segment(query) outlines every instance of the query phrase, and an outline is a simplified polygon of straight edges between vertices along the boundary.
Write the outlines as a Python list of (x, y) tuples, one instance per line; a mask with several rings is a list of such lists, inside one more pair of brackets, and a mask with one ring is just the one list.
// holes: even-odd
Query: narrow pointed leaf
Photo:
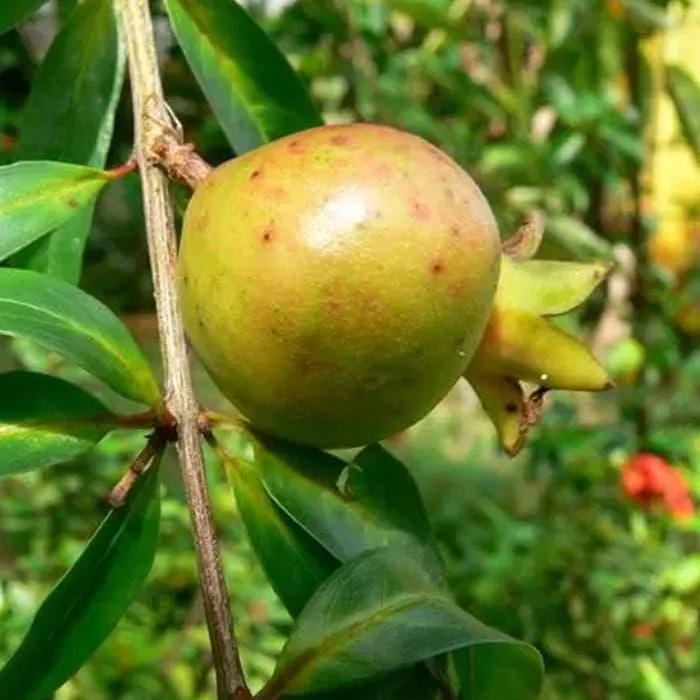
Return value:
[(243, 459), (229, 461), (225, 466), (229, 482), (232, 486), (241, 515), (251, 542), (271, 585), (293, 618), (298, 615), (316, 590), (339, 565), (339, 561), (303, 530), (282, 510), (271, 500), (263, 485), (259, 474), (253, 466)]
[[(20, 134), (20, 153), (22, 159), (63, 161), (104, 169), (113, 130), (114, 118), (124, 79), (125, 59), (113, 0), (91, 0), (77, 5), (66, 24), (52, 43), (34, 81), (28, 101), (23, 113)], [(94, 205), (92, 200), (85, 210), (56, 229), (50, 236), (34, 245), (20, 261), (23, 265), (60, 277), (75, 284), (79, 281), (85, 243), (91, 228)]]
[(695, 79), (679, 66), (667, 66), (666, 75), (668, 90), (675, 107), (684, 137), (699, 164), (700, 162), (700, 86)]
[(35, 162), (20, 162), (0, 168), (0, 261), (31, 244), (51, 231), (79, 215), (81, 211), (92, 206), (94, 198), (109, 180), (107, 174), (97, 169), (58, 162), (39, 161)]
[(134, 339), (122, 323), (109, 309), (96, 299), (70, 284), (58, 279), (32, 271), (15, 269), (0, 269), (0, 334), (27, 338), (75, 362), (125, 397), (154, 406), (160, 402), (160, 392), (155, 375)]
[[(318, 450), (258, 436), (255, 442), (255, 460), (266, 488), (277, 505), (339, 560), (345, 562), (366, 549), (387, 545), (395, 549), (409, 552), (420, 560), (437, 582), (442, 582), (443, 575), (441, 563), (417, 488), (407, 469), (378, 446), (370, 448), (359, 455), (349, 467), (342, 460)], [(345, 486), (338, 488), (345, 475)]]
[[(454, 650), (485, 645), (484, 651), (475, 658), (480, 665), (498, 664), (499, 670), (490, 674), (491, 682), (501, 689), (508, 674), (516, 672), (521, 686), (517, 695), (509, 696), (509, 700), (535, 700), (539, 692), (542, 674), (541, 658), (535, 649), (486, 626), (461, 609), (440, 589), (434, 585), (427, 574), (412, 561), (392, 553), (387, 547), (367, 551), (345, 564), (328, 579), (307, 605), (281, 654), (273, 677), (261, 696), (262, 700), (274, 697), (280, 692), (291, 696), (315, 693), (351, 686)], [(485, 688), (490, 693), (493, 698), (494, 688)]]
[(351, 462), (345, 488), (350, 498), (376, 517), (377, 522), (390, 529), (396, 528), (413, 536), (421, 545), (421, 561), (437, 582), (443, 582), (443, 567), (437, 545), (423, 500), (416, 483), (406, 466), (379, 444), (373, 444), (361, 450)]
[(229, 141), (238, 155), (285, 135), (319, 125), (323, 122), (299, 79), (281, 52), (239, 4), (233, 0), (166, 0), (166, 6), (175, 34), (189, 64)]
[(582, 304), (605, 278), (610, 269), (609, 263), (583, 263), (566, 261), (530, 260), (516, 263), (503, 257), (497, 293), (496, 302), (500, 308), (519, 308), (537, 315), (556, 315), (568, 312)]
[(114, 418), (99, 400), (82, 389), (61, 379), (44, 374), (17, 371), (0, 374), (0, 396), (7, 397), (0, 402), (0, 476), (19, 473), (34, 469), (44, 468), (74, 459), (90, 450), (109, 431), (109, 418)]
[(0, 34), (10, 30), (26, 18), (41, 5), (48, 0), (4, 0), (0, 5)]
[(100, 646), (124, 614), (145, 581), (151, 568), (156, 548), (159, 522), (158, 471), (154, 464), (137, 483), (124, 506), (110, 512), (100, 526), (79, 558), (58, 583), (42, 604), (20, 646), (0, 671), (0, 697), (27, 700), (44, 700), (68, 680)]
[[(311, 537), (271, 500), (255, 467), (244, 459), (233, 459), (225, 462), (226, 473), (251, 542), (272, 586), (292, 616), (297, 617), (321, 584), (340, 566), (340, 562)], [(439, 688), (435, 680), (424, 666), (420, 665), (366, 685), (352, 691), (361, 693), (364, 700), (402, 700), (410, 689), (414, 700), (432, 700)], [(344, 690), (317, 696), (319, 700), (352, 700), (353, 695)]]
[[(225, 462), (225, 468), (250, 540), (272, 586), (292, 616), (296, 618), (322, 583), (340, 566), (340, 562), (311, 537), (271, 500), (255, 467), (242, 458)], [(439, 688), (435, 680), (422, 665), (365, 685), (352, 691), (361, 693), (364, 700), (402, 700), (410, 689), (414, 700), (432, 700)], [(344, 690), (318, 696), (318, 700), (352, 700), (353, 695)]]

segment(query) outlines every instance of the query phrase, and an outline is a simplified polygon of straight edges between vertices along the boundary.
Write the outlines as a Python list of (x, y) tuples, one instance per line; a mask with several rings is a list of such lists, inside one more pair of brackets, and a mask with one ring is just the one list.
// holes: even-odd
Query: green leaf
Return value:
[(236, 152), (240, 154), (291, 133), (320, 125), (322, 120), (297, 76), (280, 51), (248, 14), (233, 0), (166, 0), (166, 7), (176, 36), (188, 62), (229, 141)]
[(92, 202), (109, 178), (105, 172), (92, 168), (57, 162), (20, 162), (0, 168), (0, 261), (32, 243), (52, 230), (64, 224), (86, 207), (92, 206)]
[(651, 0), (621, 0), (627, 12), (630, 20), (645, 29), (656, 30), (670, 28), (673, 24), (671, 16), (665, 7), (661, 7), (656, 3)]
[[(437, 582), (443, 583), (442, 566), (421, 499), (414, 481), (407, 469), (380, 446), (374, 445), (362, 451), (350, 465), (325, 452), (257, 435), (254, 445), (255, 460), (266, 488), (277, 505), (339, 560), (345, 562), (367, 549), (388, 545), (394, 549), (408, 552), (419, 559)], [(342, 489), (337, 486), (344, 481)]]
[(540, 252), (543, 257), (583, 260), (612, 260), (612, 248), (609, 242), (600, 237), (597, 233), (583, 222), (575, 218), (567, 216), (554, 216), (547, 219), (544, 240)]
[[(119, 34), (113, 0), (91, 0), (79, 4), (52, 44), (35, 78), (22, 118), (20, 136), (20, 153), (23, 160), (47, 160), (68, 162), (104, 169), (113, 131), (114, 118), (124, 79), (125, 57)], [(91, 229), (94, 201), (89, 206), (33, 247), (21, 261), (22, 265), (60, 277), (75, 284), (79, 281), (85, 243)]]
[(274, 675), (259, 697), (264, 700), (276, 697), (281, 693), (292, 695), (310, 694), (350, 686), (458, 649), (482, 647), (474, 658), (474, 671), (480, 679), (477, 687), (482, 694), (473, 696), (472, 700), (491, 698), (504, 687), (515, 687), (509, 676), (515, 674), (518, 685), (515, 694), (498, 696), (516, 700), (534, 700), (538, 696), (542, 679), (542, 660), (535, 649), (486, 626), (461, 609), (440, 589), (435, 586), (425, 571), (410, 560), (396, 555), (386, 548), (367, 551), (345, 564), (324, 583), (306, 607), (280, 656)]
[[(236, 501), (252, 545), (273, 588), (293, 617), (297, 617), (317, 589), (341, 564), (303, 530), (271, 500), (254, 465), (243, 458), (224, 459), (228, 480), (235, 493)], [(361, 687), (363, 700), (402, 700), (410, 689), (415, 700), (431, 700), (438, 688), (435, 680), (422, 665)], [(318, 700), (352, 700), (353, 695), (344, 691), (317, 696)]]
[(668, 66), (666, 70), (667, 87), (677, 113), (683, 136), (697, 160), (700, 164), (700, 87), (693, 77), (684, 70), (676, 66)]
[(35, 10), (47, 0), (4, 0), (0, 5), (0, 34), (6, 32), (14, 27), (31, 14)]
[(21, 644), (0, 672), (0, 697), (27, 700), (44, 700), (69, 679), (100, 646), (124, 614), (145, 581), (152, 565), (158, 537), (160, 502), (157, 491), (159, 481), (157, 465), (153, 465), (136, 484), (125, 505), (109, 513), (78, 559), (43, 602)]
[[(506, 644), (493, 645), (477, 644), (453, 652), (452, 656), (460, 687), (459, 700), (501, 700), (505, 698), (512, 700), (535, 700), (539, 698), (543, 672), (541, 659), (535, 660), (535, 650), (531, 647), (525, 647), (515, 654), (513, 647)], [(533, 653), (527, 653), (524, 649), (531, 649)]]
[(338, 560), (334, 558), (272, 502), (263, 485), (258, 472), (250, 463), (243, 459), (232, 459), (225, 462), (227, 476), (235, 494), (237, 504), (251, 542), (271, 585), (293, 618), (298, 615), (316, 590), (339, 565)]
[(656, 700), (683, 700), (681, 694), (673, 687), (671, 683), (661, 670), (649, 656), (643, 656), (637, 660), (637, 665), (641, 674), (643, 683), (643, 687), (648, 696)]
[(114, 416), (96, 398), (82, 389), (61, 379), (44, 374), (18, 371), (0, 374), (0, 396), (13, 398), (0, 402), (0, 476), (4, 476), (47, 467), (72, 460), (90, 450), (109, 430), (109, 418)]
[(313, 695), (313, 700), (356, 700), (360, 698), (364, 700), (407, 700), (437, 700), (443, 697), (440, 693), (440, 685), (424, 664), (423, 663), (386, 675), (380, 680), (335, 691)]
[(72, 285), (58, 279), (32, 271), (13, 269), (0, 269), (0, 334), (28, 338), (73, 361), (126, 397), (156, 407), (160, 401), (160, 392), (155, 375), (134, 339), (116, 316), (99, 301)]

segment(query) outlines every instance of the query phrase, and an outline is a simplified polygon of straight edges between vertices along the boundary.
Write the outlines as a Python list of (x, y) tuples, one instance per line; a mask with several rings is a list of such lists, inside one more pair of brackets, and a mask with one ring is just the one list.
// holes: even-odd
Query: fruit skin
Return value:
[(492, 211), (475, 182), (450, 157), (419, 137), (386, 126), (355, 124), (320, 127), (286, 137), (220, 166), (197, 188), (186, 210), (179, 259), (179, 276), (185, 325), (194, 350), (223, 393), (257, 429), (280, 437), (324, 448), (354, 447), (377, 441), (405, 429), (427, 414), (455, 384), (473, 355), (486, 325), (500, 270), (500, 239)]

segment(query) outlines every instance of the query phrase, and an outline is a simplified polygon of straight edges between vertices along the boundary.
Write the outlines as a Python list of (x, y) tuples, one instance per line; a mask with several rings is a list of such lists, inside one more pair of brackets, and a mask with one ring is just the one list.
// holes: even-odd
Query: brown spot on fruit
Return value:
[(425, 204), (417, 200), (413, 201), (411, 207), (413, 216), (417, 219), (422, 220), (426, 220), (430, 218), (430, 214), (429, 210)]
[(391, 173), (391, 168), (385, 163), (380, 163), (376, 168), (376, 174), (380, 180), (384, 180), (388, 178)]
[(76, 199), (75, 199), (71, 197), (66, 200), (66, 202), (70, 208), (78, 208), (79, 204)]
[(450, 165), (454, 165), (452, 158), (431, 143), (426, 142), (425, 147), (429, 154), (434, 158), (442, 162)]
[(270, 223), (265, 228), (262, 233), (261, 238), (264, 243), (270, 243), (274, 239), (276, 231), (274, 224)]
[(336, 135), (331, 138), (331, 143), (335, 145), (344, 145), (348, 143), (348, 139), (346, 136), (342, 135)]
[(250, 180), (254, 180), (260, 177), (262, 173), (262, 170), (258, 169), (257, 169), (252, 172), (250, 176)]
[(280, 198), (284, 197), (286, 193), (284, 188), (278, 186), (274, 186), (276, 187), (270, 188), (270, 197), (274, 200), (279, 201)]
[(296, 363), (297, 369), (302, 376), (309, 375), (314, 369), (314, 363), (308, 355), (305, 354), (298, 357)]
[(460, 300), (463, 298), (465, 290), (465, 285), (464, 281), (460, 281), (450, 284), (449, 289), (450, 294), (456, 299)]
[(518, 412), (518, 407), (516, 404), (512, 403), (508, 403), (505, 407), (506, 412), (510, 414), (514, 414)]
[(459, 225), (457, 224), (453, 224), (450, 228), (451, 232), (454, 236), (457, 236), (461, 235), (462, 231)]
[(441, 260), (437, 260), (432, 263), (431, 268), (431, 272), (436, 275), (442, 274), (444, 272), (445, 268), (444, 262)]
[(294, 139), (289, 142), (288, 147), (289, 152), (296, 154), (304, 153), (305, 148), (300, 139)]

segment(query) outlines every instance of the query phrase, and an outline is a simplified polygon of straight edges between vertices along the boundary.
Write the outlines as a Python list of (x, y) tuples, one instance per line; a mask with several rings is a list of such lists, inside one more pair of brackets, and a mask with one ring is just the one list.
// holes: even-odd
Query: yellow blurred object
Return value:
[(675, 317), (675, 322), (678, 328), (688, 335), (694, 337), (700, 336), (700, 300), (696, 300), (680, 308)]
[(665, 64), (678, 66), (700, 83), (700, 62), (697, 58), (697, 47), (700, 42), (700, 1), (696, 1), (685, 17), (683, 23), (648, 40), (644, 48), (652, 70), (654, 93), (652, 132), (649, 136), (653, 155), (646, 175), (651, 190), (650, 204), (653, 214), (657, 217), (658, 227), (650, 242), (650, 254), (654, 262), (677, 275), (699, 262), (700, 244), (700, 168), (690, 148), (679, 138), (681, 129), (674, 106), (663, 84)]
[(659, 215), (659, 226), (649, 242), (649, 250), (651, 258), (657, 265), (678, 275), (698, 263), (700, 252), (700, 242), (697, 232), (697, 227), (693, 225), (691, 221), (678, 215), (666, 217)]

